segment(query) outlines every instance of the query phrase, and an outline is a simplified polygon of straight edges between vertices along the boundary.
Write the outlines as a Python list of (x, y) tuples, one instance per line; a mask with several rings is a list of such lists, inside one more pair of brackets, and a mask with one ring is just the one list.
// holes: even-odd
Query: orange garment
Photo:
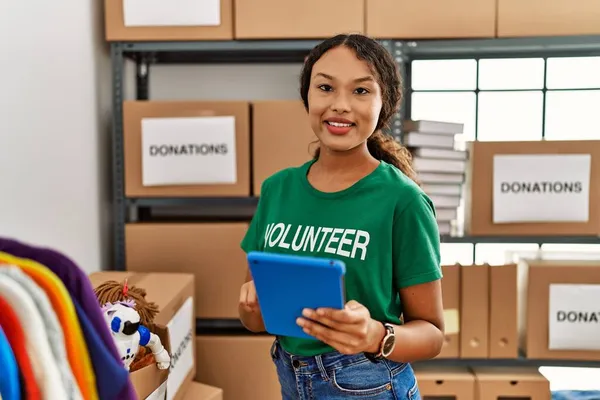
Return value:
[(99, 396), (96, 387), (96, 380), (88, 350), (74, 306), (69, 293), (61, 280), (49, 269), (43, 265), (32, 260), (19, 258), (7, 253), (0, 251), (0, 264), (11, 264), (18, 267), (31, 278), (46, 293), (61, 324), (65, 339), (65, 345), (70, 365), (84, 400), (98, 400)]

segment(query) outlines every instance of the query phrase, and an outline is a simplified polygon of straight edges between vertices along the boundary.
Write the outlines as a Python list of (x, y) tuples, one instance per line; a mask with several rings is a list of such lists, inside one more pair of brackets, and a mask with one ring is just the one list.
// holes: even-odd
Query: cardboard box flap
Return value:
[(219, 400), (223, 399), (223, 389), (196, 382), (192, 382), (189, 387), (183, 399), (184, 400)]
[[(161, 311), (155, 322), (160, 323), (167, 324), (172, 316), (180, 309), (184, 302), (188, 299), (188, 295), (193, 292), (194, 284), (194, 280), (192, 276), (188, 274), (176, 273), (153, 273), (151, 274), (139, 274), (145, 276), (137, 284), (148, 292), (153, 294), (152, 301), (155, 302)], [(170, 297), (165, 295), (164, 287), (169, 287), (170, 293), (179, 293), (179, 296)]]
[(470, 373), (468, 369), (461, 367), (447, 367), (423, 366), (417, 366), (414, 367), (415, 374), (419, 381), (457, 381), (470, 382), (474, 381), (474, 377), (472, 373)]
[(134, 272), (116, 271), (99, 271), (101, 272), (96, 272), (89, 275), (88, 278), (90, 280), (92, 287), (96, 288), (98, 286), (102, 283), (110, 280), (121, 281), (126, 278), (130, 278), (136, 274)]
[(531, 268), (544, 267), (562, 268), (581, 267), (600, 267), (600, 260), (574, 260), (568, 259), (562, 260), (556, 259), (550, 260), (530, 259), (526, 259), (522, 261)]
[(476, 379), (481, 382), (483, 381), (490, 382), (498, 381), (505, 382), (547, 382), (547, 379), (540, 373), (536, 369), (523, 367), (479, 367), (473, 369)]

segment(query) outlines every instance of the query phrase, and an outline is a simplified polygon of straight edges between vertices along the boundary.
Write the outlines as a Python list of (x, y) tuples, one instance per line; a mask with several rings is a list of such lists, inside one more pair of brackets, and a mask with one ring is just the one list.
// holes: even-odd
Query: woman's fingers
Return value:
[(243, 284), (240, 293), (240, 304), (249, 312), (253, 312), (258, 310), (258, 302), (255, 287), (253, 281), (250, 281)]

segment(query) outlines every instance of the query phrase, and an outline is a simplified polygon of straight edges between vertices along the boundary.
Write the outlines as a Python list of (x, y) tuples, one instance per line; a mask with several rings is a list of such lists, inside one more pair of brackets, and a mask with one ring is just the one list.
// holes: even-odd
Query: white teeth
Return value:
[(346, 123), (332, 122), (328, 122), (328, 124), (329, 124), (336, 127), (348, 127), (352, 126), (352, 124)]

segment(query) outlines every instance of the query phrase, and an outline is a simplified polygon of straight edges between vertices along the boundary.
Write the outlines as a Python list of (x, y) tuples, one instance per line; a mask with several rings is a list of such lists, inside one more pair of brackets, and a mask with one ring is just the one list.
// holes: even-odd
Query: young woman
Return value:
[[(410, 362), (436, 357), (442, 347), (444, 333), (439, 242), (434, 206), (415, 181), (409, 153), (392, 139), (383, 135), (381, 129), (388, 125), (400, 102), (402, 93), (400, 76), (392, 56), (376, 41), (361, 35), (339, 35), (325, 41), (314, 48), (306, 59), (300, 78), (300, 92), (313, 130), (320, 143), (314, 159), (298, 167), (288, 168), (274, 174), (263, 183), (258, 207), (241, 247), (247, 252), (256, 250), (342, 259), (346, 265), (345, 285), (348, 302), (344, 310), (306, 310), (296, 323), (318, 340), (277, 337), (271, 355), (276, 365), (284, 399), (337, 399), (353, 397), (375, 399), (419, 399), (420, 395)], [(260, 332), (265, 330), (251, 276), (241, 288), (239, 309), (241, 321), (251, 331)]]

